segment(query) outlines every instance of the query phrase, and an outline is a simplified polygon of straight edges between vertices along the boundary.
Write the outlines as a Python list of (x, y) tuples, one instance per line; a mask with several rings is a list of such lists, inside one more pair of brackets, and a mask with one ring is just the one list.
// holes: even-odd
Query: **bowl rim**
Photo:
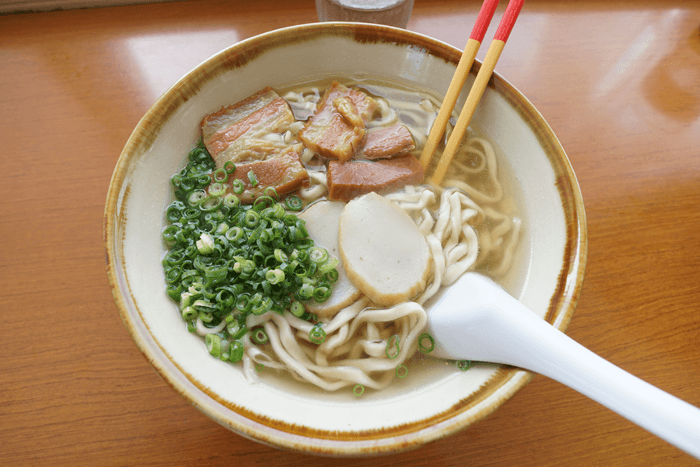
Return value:
[[(107, 273), (113, 297), (121, 318), (137, 347), (162, 378), (186, 400), (216, 422), (247, 438), (272, 446), (310, 454), (349, 456), (395, 453), (417, 448), (426, 443), (461, 431), (489, 415), (529, 382), (535, 376), (531, 372), (515, 368), (504, 368), (501, 379), (507, 388), (470, 418), (452, 417), (427, 426), (419, 426), (407, 433), (397, 433), (378, 437), (371, 434), (353, 439), (310, 436), (270, 427), (244, 416), (227, 417), (218, 410), (220, 402), (203, 392), (204, 397), (193, 394), (192, 387), (169, 374), (176, 368), (148, 333), (147, 329), (129, 313), (129, 300), (121, 293), (126, 276), (119, 263), (119, 204), (129, 166), (129, 155), (141, 148), (149, 146), (157, 134), (144, 129), (146, 123), (156, 118), (167, 120), (184, 102), (197, 93), (199, 81), (205, 79), (200, 70), (207, 68), (206, 79), (243, 65), (259, 54), (282, 43), (303, 41), (327, 35), (349, 37), (358, 42), (389, 42), (396, 45), (421, 46), (431, 54), (456, 65), (462, 52), (455, 47), (417, 32), (375, 24), (342, 22), (338, 23), (311, 23), (282, 28), (251, 37), (236, 43), (209, 57), (186, 74), (162, 94), (142, 117), (130, 136), (118, 159), (111, 178), (105, 207), (103, 228)], [(529, 100), (495, 71), (488, 85), (499, 92), (515, 95), (522, 104), (517, 110), (530, 118), (540, 131), (537, 135), (538, 141), (544, 146), (551, 163), (563, 174), (556, 182), (565, 212), (567, 234), (563, 266), (560, 272), (556, 291), (550, 304), (545, 319), (564, 332), (571, 319), (580, 295), (586, 264), (588, 243), (585, 212), (579, 185), (566, 153), (548, 123)], [(478, 71), (481, 62), (476, 60), (471, 73)]]

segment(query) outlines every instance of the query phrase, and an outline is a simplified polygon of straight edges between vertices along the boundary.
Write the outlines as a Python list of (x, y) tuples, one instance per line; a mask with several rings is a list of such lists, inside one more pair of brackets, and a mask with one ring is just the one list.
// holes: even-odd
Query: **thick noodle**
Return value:
[[(502, 212), (503, 189), (499, 181), (496, 152), (489, 141), (480, 137), (471, 137), (465, 141), (454, 162), (454, 171), (443, 187), (423, 186), (408, 186), (401, 191), (385, 196), (408, 214), (425, 237), (432, 255), (432, 275), (424, 290), (411, 301), (388, 308), (376, 308), (363, 296), (331, 317), (320, 320), (327, 338), (320, 346), (310, 342), (309, 333), (314, 325), (287, 312), (283, 314), (268, 312), (260, 316), (250, 315), (246, 324), (249, 329), (262, 325), (269, 338), (269, 344), (255, 345), (247, 335), (243, 341), (246, 349), (243, 359), (244, 373), (251, 382), (257, 379), (260, 366), (289, 372), (292, 377), (331, 391), (359, 384), (374, 389), (385, 388), (395, 379), (399, 367), (404, 366), (418, 349), (418, 340), (427, 323), (427, 315), (423, 304), (443, 287), (449, 286), (466, 271), (479, 267), (496, 279), (507, 273), (512, 264), (522, 225), (521, 220)], [(370, 126), (383, 126), (410, 121), (409, 128), (419, 148), (425, 140), (440, 104), (428, 95), (421, 95), (419, 101), (396, 103), (379, 97), (380, 115)], [(310, 87), (298, 92), (288, 92), (284, 96), (297, 111), (312, 111), (320, 95), (317, 87)], [(327, 194), (326, 176), (322, 170), (310, 170), (310, 184), (299, 192), (307, 203), (321, 198)], [(301, 159), (308, 165), (318, 156), (307, 149)], [(294, 125), (284, 137), (291, 141), (300, 129)], [(480, 179), (478, 187), (467, 182), (466, 177)]]

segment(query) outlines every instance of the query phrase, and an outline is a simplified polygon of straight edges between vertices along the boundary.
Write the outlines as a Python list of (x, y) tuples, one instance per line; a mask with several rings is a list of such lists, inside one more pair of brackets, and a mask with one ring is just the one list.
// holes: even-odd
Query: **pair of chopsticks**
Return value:
[[(507, 40), (521, 10), (525, 0), (510, 0), (479, 71), (437, 166), (430, 180), (438, 186), (442, 181), (449, 165), (456, 151), (459, 147), (476, 108), (485, 90)], [(420, 159), (421, 163), (426, 170), (445, 131), (446, 126), (458, 97), (465, 83), (477, 53), (500, 0), (485, 0), (482, 6), (470, 36), (449, 87), (440, 110), (431, 130)]]

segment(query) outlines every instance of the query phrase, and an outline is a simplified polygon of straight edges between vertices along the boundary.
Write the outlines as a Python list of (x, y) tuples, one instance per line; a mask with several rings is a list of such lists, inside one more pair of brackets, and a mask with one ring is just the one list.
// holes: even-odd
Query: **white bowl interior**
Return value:
[[(209, 358), (202, 339), (187, 331), (174, 303), (165, 294), (161, 260), (165, 249), (159, 237), (164, 224), (163, 210), (171, 198), (169, 178), (184, 165), (185, 155), (199, 137), (199, 122), (204, 115), (252, 94), (264, 86), (281, 87), (322, 77), (378, 77), (393, 81), (412, 82), (441, 96), (447, 89), (456, 64), (428, 53), (424, 47), (398, 43), (362, 42), (348, 35), (321, 34), (298, 41), (263, 49), (240, 66), (227, 66), (198, 83), (196, 95), (168, 108), (167, 121), (138, 127), (126, 149), (118, 166), (112, 186), (114, 211), (106, 223), (115, 245), (113, 253), (115, 294), (121, 296), (122, 315), (137, 343), (164, 378), (195, 405), (217, 421), (251, 438), (287, 448), (332, 453), (357, 453), (367, 449), (394, 449), (408, 439), (412, 443), (432, 440), (467, 425), (492, 411), (531, 377), (525, 371), (505, 371), (494, 365), (481, 365), (462, 373), (448, 363), (427, 358), (417, 360), (410, 368), (410, 374), (381, 392), (367, 391), (359, 398), (350, 391), (326, 392), (264, 370), (257, 385), (246, 382), (240, 367)], [(518, 201), (526, 219), (518, 263), (504, 285), (527, 306), (544, 318), (549, 311), (554, 294), (560, 291), (561, 276), (570, 275), (567, 245), (567, 215), (555, 172), (541, 140), (532, 130), (532, 122), (494, 87), (488, 87), (473, 120), (498, 143), (521, 190)], [(154, 107), (150, 118), (169, 104), (169, 97), (183, 91), (187, 77), (170, 89)], [(245, 43), (211, 58), (205, 68), (220, 62), (222, 54), (234, 60)], [(432, 46), (450, 48), (433, 41)]]

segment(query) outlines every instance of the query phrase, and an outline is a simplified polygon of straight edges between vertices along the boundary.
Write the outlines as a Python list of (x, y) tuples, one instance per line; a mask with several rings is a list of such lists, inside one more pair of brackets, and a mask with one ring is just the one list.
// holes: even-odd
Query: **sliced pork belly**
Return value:
[[(310, 178), (300, 158), (301, 153), (303, 149), (302, 144), (297, 144), (288, 148), (276, 157), (260, 161), (256, 161), (237, 165), (236, 169), (226, 182), (226, 193), (233, 193), (232, 186), (234, 180), (241, 180), (245, 186), (242, 194), (237, 195), (243, 203), (251, 203), (258, 197), (263, 196), (266, 188), (270, 187), (275, 188), (279, 196), (299, 189)], [(253, 186), (250, 174), (251, 170), (257, 183)]]
[(415, 148), (415, 143), (411, 134), (407, 127), (400, 124), (389, 127), (377, 129), (367, 132), (366, 138), (361, 148), (356, 157), (372, 160), (388, 158), (407, 153)]
[(290, 124), (294, 122), (294, 117), (288, 103), (283, 99), (271, 88), (267, 87), (244, 100), (206, 116), (201, 123), (203, 141), (219, 168), (227, 161), (240, 162), (255, 160), (262, 160), (278, 155), (288, 147), (286, 143), (264, 140), (264, 136), (270, 133), (281, 133), (287, 130)]
[(353, 156), (359, 147), (365, 135), (367, 122), (373, 117), (378, 108), (378, 102), (363, 92), (351, 89), (336, 82), (333, 82), (317, 105), (316, 113), (303, 129), (299, 132), (299, 138), (311, 149), (325, 157), (345, 162)]
[(382, 194), (397, 190), (407, 185), (421, 184), (424, 180), (424, 170), (418, 159), (409, 153), (408, 155), (375, 161), (362, 161), (356, 160), (343, 163), (334, 160), (329, 163), (327, 174), (328, 198), (332, 200), (348, 201), (361, 195), (371, 192)]

